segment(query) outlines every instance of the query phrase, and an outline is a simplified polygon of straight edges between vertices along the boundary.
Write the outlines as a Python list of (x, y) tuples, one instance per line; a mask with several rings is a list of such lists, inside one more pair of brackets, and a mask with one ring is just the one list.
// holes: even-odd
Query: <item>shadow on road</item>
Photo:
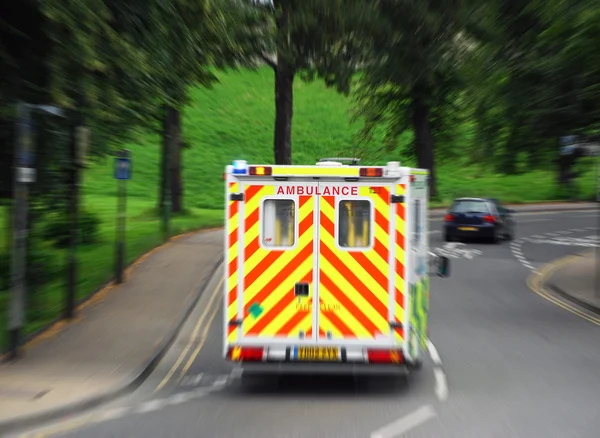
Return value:
[(285, 397), (289, 396), (300, 397), (305, 396), (309, 397), (318, 396), (348, 396), (352, 395), (361, 396), (375, 395), (379, 397), (384, 394), (396, 397), (409, 393), (409, 379), (403, 376), (395, 377), (380, 377), (326, 376), (286, 375), (284, 376), (249, 376), (230, 389), (235, 393), (242, 396), (280, 396)]

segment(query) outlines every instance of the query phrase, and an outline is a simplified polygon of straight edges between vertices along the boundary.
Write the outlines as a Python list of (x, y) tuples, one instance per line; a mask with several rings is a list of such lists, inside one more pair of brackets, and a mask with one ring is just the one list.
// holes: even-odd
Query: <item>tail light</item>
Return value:
[(445, 222), (453, 222), (454, 220), (454, 215), (452, 214), (446, 214), (445, 218)]
[(268, 176), (272, 174), (272, 167), (260, 166), (253, 166), (249, 167), (249, 175), (258, 176)]
[(382, 177), (383, 175), (383, 169), (381, 168), (375, 167), (371, 167), (369, 168), (360, 168), (359, 175), (362, 177)]
[(263, 361), (264, 349), (263, 347), (240, 347), (238, 346), (229, 348), (227, 355), (227, 359), (238, 362), (243, 361)]
[(496, 218), (492, 215), (487, 215), (483, 217), (484, 222), (493, 224), (496, 223)]
[(373, 350), (367, 350), (368, 363), (400, 364), (404, 363), (404, 358), (403, 354), (401, 350)]

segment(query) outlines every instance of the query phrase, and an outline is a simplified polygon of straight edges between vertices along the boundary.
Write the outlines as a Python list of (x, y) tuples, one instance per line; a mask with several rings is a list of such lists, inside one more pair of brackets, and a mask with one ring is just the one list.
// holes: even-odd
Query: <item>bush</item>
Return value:
[[(62, 248), (67, 247), (69, 243), (70, 225), (67, 216), (54, 216), (46, 222), (43, 228), (43, 238), (48, 241), (52, 242), (55, 247)], [(91, 244), (98, 241), (99, 229), (101, 222), (97, 215), (87, 211), (83, 211), (79, 213), (78, 228), (78, 243), (83, 244)]]
[[(33, 238), (29, 245), (27, 257), (27, 283), (28, 289), (34, 290), (39, 288), (47, 283), (60, 272), (60, 267), (57, 261), (56, 255), (48, 248), (44, 248), (43, 241)], [(9, 253), (4, 252), (0, 254), (0, 291), (7, 290), (10, 288), (11, 276), (11, 257)]]

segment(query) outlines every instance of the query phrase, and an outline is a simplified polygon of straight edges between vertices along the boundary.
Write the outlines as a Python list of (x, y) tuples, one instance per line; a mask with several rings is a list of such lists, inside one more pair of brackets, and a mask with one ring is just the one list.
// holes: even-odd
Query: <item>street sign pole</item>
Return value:
[(12, 287), (9, 322), (9, 342), (8, 347), (9, 359), (15, 359), (18, 354), (18, 347), (24, 322), (24, 314), (26, 290), (27, 225), (28, 201), (28, 183), (33, 182), (34, 172), (32, 168), (31, 143), (31, 109), (27, 104), (20, 102), (17, 107), (18, 120), (14, 164), (14, 180), (13, 187), (14, 193), (12, 254), (11, 263), (11, 289)]
[(125, 253), (126, 212), (126, 201), (127, 197), (126, 188), (126, 181), (131, 179), (131, 155), (129, 150), (122, 150), (115, 160), (115, 178), (118, 182), (118, 192), (116, 240), (115, 275), (116, 283), (120, 284), (124, 281), (123, 276)]
[(600, 152), (596, 152), (596, 192), (597, 214), (596, 246), (595, 257), (595, 266), (596, 270), (595, 281), (595, 295), (600, 297)]

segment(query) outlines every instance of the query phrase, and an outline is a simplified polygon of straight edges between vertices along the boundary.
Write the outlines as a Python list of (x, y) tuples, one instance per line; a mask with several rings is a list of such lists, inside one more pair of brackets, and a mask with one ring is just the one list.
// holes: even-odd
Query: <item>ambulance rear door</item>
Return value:
[(318, 344), (333, 345), (373, 345), (390, 346), (404, 343), (402, 328), (404, 301), (404, 282), (399, 280), (403, 275), (404, 253), (403, 249), (404, 231), (403, 211), (398, 210), (397, 205), (403, 205), (403, 193), (397, 193), (396, 180), (380, 177), (355, 181), (323, 180), (319, 181), (318, 216), (319, 243), (318, 254), (318, 313), (316, 322), (318, 326)]
[(271, 177), (243, 176), (237, 187), (237, 206), (230, 215), (228, 228), (230, 247), (229, 268), (226, 289), (228, 296), (226, 304), (228, 325), (227, 344), (250, 345), (281, 345), (315, 343), (313, 304), (314, 293), (313, 286), (317, 273), (315, 268), (316, 202), (317, 183), (310, 179), (301, 180), (276, 181)]

